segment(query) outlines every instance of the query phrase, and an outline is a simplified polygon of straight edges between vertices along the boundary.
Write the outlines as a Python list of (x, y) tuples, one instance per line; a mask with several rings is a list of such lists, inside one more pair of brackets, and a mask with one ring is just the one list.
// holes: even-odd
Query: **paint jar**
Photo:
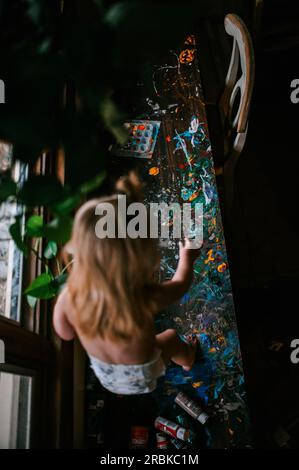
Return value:
[(141, 426), (132, 426), (131, 429), (131, 437), (130, 448), (133, 449), (146, 449), (148, 445), (149, 437), (149, 430), (147, 427)]
[(189, 437), (190, 433), (189, 430), (186, 429), (182, 427), (178, 424), (166, 419), (162, 417), (157, 417), (154, 424), (155, 428), (171, 436), (179, 439), (183, 441), (187, 441)]
[(208, 419), (209, 419), (209, 415), (205, 413), (201, 407), (186, 395), (182, 392), (181, 392), (176, 396), (175, 400), (175, 404), (176, 403), (185, 411), (192, 417), (198, 421), (202, 424), (205, 424)]
[(164, 450), (168, 449), (169, 447), (169, 443), (167, 438), (165, 434), (161, 433), (156, 433), (157, 447), (157, 449)]

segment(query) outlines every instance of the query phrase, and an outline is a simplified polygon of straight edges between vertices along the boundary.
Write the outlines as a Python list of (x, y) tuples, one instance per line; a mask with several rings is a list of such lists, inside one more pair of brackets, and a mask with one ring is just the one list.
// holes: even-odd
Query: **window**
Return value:
[[(20, 306), (22, 283), (23, 255), (14, 243), (10, 235), (9, 230), (10, 225), (14, 222), (16, 216), (21, 214), (22, 208), (13, 201), (8, 200), (0, 205), (0, 315), (4, 316), (19, 322), (20, 320)], [(11, 146), (0, 142), (0, 171), (6, 171), (11, 168), (12, 154)], [(26, 166), (18, 162), (13, 166), (12, 176), (16, 182), (23, 182), (26, 177), (27, 170)]]
[(30, 445), (31, 411), (32, 386), (33, 378), (29, 375), (22, 375), (7, 371), (2, 372), (0, 368), (0, 424), (0, 449), (28, 449)]
[[(17, 449), (55, 447), (71, 447), (73, 438), (72, 433), (73, 402), (69, 398), (72, 392), (73, 378), (73, 345), (53, 340), (52, 321), (52, 302), (43, 300), (37, 302), (34, 308), (28, 304), (21, 292), (41, 273), (41, 260), (32, 252), (25, 258), (13, 242), (9, 229), (16, 217), (22, 214), (24, 208), (11, 198), (0, 204), (0, 338), (5, 344), (5, 358), (7, 364), (0, 364), (0, 449)], [(27, 178), (27, 174), (64, 174), (64, 155), (46, 153), (42, 154), (35, 163), (30, 166), (19, 162), (13, 163), (12, 147), (0, 141), (0, 173), (10, 173), (16, 182), (22, 184)], [(46, 220), (48, 216), (43, 207), (36, 207), (34, 213), (44, 215)], [(21, 216), (21, 231), (25, 224), (25, 217)], [(41, 254), (44, 248), (41, 242), (37, 253)], [(33, 239), (31, 247), (35, 248), (37, 241)]]

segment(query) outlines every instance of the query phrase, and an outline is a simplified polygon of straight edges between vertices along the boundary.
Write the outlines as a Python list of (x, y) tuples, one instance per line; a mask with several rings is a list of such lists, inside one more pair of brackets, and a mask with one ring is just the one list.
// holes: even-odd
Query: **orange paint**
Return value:
[(194, 388), (198, 388), (202, 386), (204, 382), (200, 381), (201, 382), (196, 382), (192, 383), (192, 387)]
[(171, 138), (168, 134), (165, 139), (166, 139), (167, 142), (171, 142)]
[(190, 35), (186, 38), (185, 43), (186, 44), (196, 45), (195, 44), (195, 39), (194, 35)]
[(181, 52), (179, 57), (180, 63), (184, 64), (193, 62), (195, 54), (195, 49), (186, 49)]
[(156, 176), (158, 175), (160, 171), (158, 167), (151, 167), (149, 170), (149, 174), (152, 176)]
[(218, 272), (222, 273), (223, 272), (227, 269), (227, 267), (226, 263), (224, 263), (220, 264), (217, 268)]
[(207, 254), (208, 256), (209, 257), (205, 260), (205, 264), (209, 264), (208, 263), (213, 261), (216, 259), (213, 256), (213, 250), (211, 250), (213, 249), (209, 250)]
[(189, 201), (190, 202), (197, 198), (199, 194), (200, 193), (196, 192), (194, 193), (190, 196)]

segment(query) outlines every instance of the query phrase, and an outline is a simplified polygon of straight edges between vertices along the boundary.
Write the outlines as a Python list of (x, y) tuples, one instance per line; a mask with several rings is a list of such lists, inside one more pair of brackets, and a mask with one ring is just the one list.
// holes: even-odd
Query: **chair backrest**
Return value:
[[(238, 133), (247, 133), (248, 115), (253, 91), (255, 72), (255, 66), (253, 46), (250, 34), (244, 22), (236, 14), (228, 14), (225, 18), (224, 24), (227, 34), (233, 37), (233, 45), (231, 58), (226, 80), (224, 91), (220, 101), (220, 106), (224, 127), (229, 130)], [(234, 106), (239, 95), (239, 106), (235, 116), (233, 116)], [(239, 69), (241, 69), (241, 74), (239, 77)]]
[[(250, 35), (245, 24), (237, 15), (230, 14), (225, 17), (224, 25), (226, 32), (233, 37), (233, 45), (231, 59), (226, 79), (225, 89), (220, 102), (220, 111), (222, 116), (224, 133), (224, 142), (225, 160), (223, 168), (224, 180), (224, 186), (225, 210), (227, 221), (231, 219), (233, 203), (235, 173), (235, 169), (240, 155), (244, 147), (247, 135), (249, 110), (251, 102), (253, 90), (255, 73), (255, 65), (253, 47)], [(233, 117), (237, 96), (239, 95), (239, 104), (237, 112)]]

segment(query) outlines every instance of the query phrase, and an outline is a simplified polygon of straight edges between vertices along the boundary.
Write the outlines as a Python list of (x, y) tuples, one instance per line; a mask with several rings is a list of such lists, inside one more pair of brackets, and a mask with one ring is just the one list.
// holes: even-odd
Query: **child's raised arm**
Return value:
[(66, 294), (67, 296), (66, 289), (59, 296), (54, 309), (53, 320), (53, 324), (56, 334), (64, 340), (68, 341), (74, 339), (75, 335), (75, 331), (73, 327), (69, 321), (67, 317), (66, 310)]
[(180, 242), (180, 257), (176, 272), (171, 280), (163, 282), (158, 289), (157, 297), (158, 309), (160, 310), (165, 308), (179, 300), (190, 288), (193, 278), (193, 266), (194, 262), (199, 255), (200, 249), (194, 249), (190, 248), (190, 243), (187, 239), (184, 245)]

